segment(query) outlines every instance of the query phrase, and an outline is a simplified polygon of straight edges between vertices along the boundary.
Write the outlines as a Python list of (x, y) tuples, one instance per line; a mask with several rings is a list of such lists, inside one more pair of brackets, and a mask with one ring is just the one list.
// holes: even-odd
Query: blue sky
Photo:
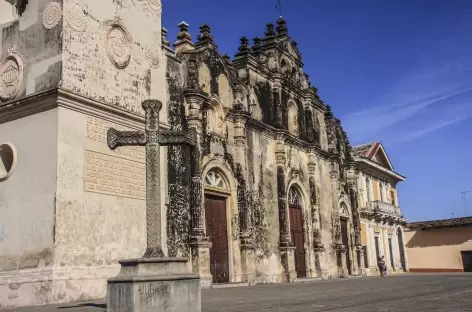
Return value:
[[(341, 119), (352, 145), (373, 141), (382, 142), (396, 170), (407, 177), (407, 181), (399, 184), (399, 202), (404, 215), (411, 221), (435, 219), (464, 216), (466, 207), (459, 192), (472, 189), (472, 1), (466, 0), (303, 0), (282, 0), (284, 17), (287, 21), (290, 36), (297, 41), (303, 56), (306, 71), (325, 102), (331, 105), (335, 114)], [(169, 31), (169, 40), (174, 41), (178, 29), (176, 25), (183, 20), (190, 24), (191, 33), (196, 39), (199, 24), (208, 22), (221, 52), (234, 56), (241, 36), (254, 37), (263, 35), (266, 23), (275, 21), (280, 14), (275, 8), (276, 0), (244, 0), (232, 1), (210, 0), (185, 0), (179, 1), (163, 0), (163, 24)], [(468, 193), (469, 215), (472, 215), (472, 193)]]

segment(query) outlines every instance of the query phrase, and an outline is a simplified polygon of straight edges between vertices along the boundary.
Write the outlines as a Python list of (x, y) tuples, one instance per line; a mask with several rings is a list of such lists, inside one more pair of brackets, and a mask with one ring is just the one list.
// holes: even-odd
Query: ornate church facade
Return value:
[[(372, 249), (366, 239), (362, 207), (370, 205), (369, 201), (359, 198), (361, 169), (355, 157), (360, 157), (352, 148), (339, 119), (334, 117), (329, 106), (324, 103), (304, 72), (301, 54), (295, 41), (290, 38), (285, 20), (280, 17), (275, 24), (267, 24), (264, 35), (253, 39), (252, 46), (244, 36), (234, 59), (219, 54), (209, 25), (202, 25), (197, 40), (193, 41), (186, 23), (179, 24), (180, 31), (172, 48), (164, 30), (163, 45), (167, 59), (167, 90), (170, 127), (179, 130), (194, 129), (198, 133), (199, 155), (188, 155), (180, 149), (169, 149), (168, 234), (169, 252), (174, 255), (190, 256), (193, 269), (201, 274), (204, 285), (245, 282), (250, 283), (290, 282), (303, 278), (326, 278), (375, 273), (376, 259), (366, 251)], [(387, 223), (394, 229), (405, 222), (400, 214), (393, 214)], [(198, 165), (193, 173), (186, 172), (186, 158), (192, 158)], [(397, 254), (378, 252), (377, 256), (385, 255), (397, 259), (401, 248), (396, 248)], [(391, 186), (404, 179), (392, 179)], [(391, 271), (399, 271), (398, 265), (392, 265)], [(394, 176), (393, 168), (384, 168)]]

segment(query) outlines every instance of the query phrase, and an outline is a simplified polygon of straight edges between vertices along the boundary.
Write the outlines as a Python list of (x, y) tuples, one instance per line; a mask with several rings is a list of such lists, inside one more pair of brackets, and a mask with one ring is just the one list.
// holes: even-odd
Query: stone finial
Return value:
[(288, 29), (286, 25), (286, 22), (282, 16), (280, 16), (277, 20), (277, 26), (276, 28), (278, 35), (286, 35), (288, 31)]
[(168, 48), (170, 48), (170, 42), (167, 38), (168, 30), (166, 28), (162, 28), (161, 33), (161, 37), (162, 45)]
[(212, 43), (214, 40), (214, 38), (211, 33), (211, 28), (208, 24), (204, 24), (200, 26), (200, 33), (197, 38), (199, 42), (197, 43)]
[(236, 54), (237, 58), (239, 56), (247, 55), (250, 51), (249, 44), (249, 40), (248, 38), (244, 36), (245, 37), (240, 38), (240, 45), (238, 49), (239, 52)]
[(180, 31), (177, 35), (177, 39), (180, 40), (187, 40), (191, 41), (192, 39), (191, 35), (188, 32), (189, 24), (188, 24), (184, 21), (182, 21), (182, 22), (178, 24)]
[(223, 59), (227, 64), (231, 64), (232, 62), (230, 56), (228, 54), (224, 54), (226, 55), (223, 55)]
[(252, 49), (255, 52), (257, 52), (261, 50), (261, 40), (262, 42), (261, 38), (257, 37), (253, 38), (253, 44), (254, 42)]
[(266, 25), (266, 29), (265, 36), (268, 37), (275, 36), (276, 34), (274, 30), (274, 24), (270, 23)]
[(175, 53), (177, 53), (184, 50), (193, 50), (195, 47), (194, 43), (192, 42), (192, 38), (189, 32), (188, 33), (189, 26), (190, 25), (183, 21), (182, 22), (178, 24), (180, 31), (176, 36), (178, 40), (174, 43), (175, 51)]

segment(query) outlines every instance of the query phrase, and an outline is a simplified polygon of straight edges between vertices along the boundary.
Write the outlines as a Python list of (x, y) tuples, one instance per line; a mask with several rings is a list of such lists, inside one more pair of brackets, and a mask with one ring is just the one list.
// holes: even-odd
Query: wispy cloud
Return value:
[(450, 120), (443, 121), (426, 128), (419, 130), (410, 132), (407, 134), (395, 140), (389, 142), (389, 145), (399, 144), (400, 143), (404, 143), (427, 135), (437, 130), (456, 124), (470, 118), (472, 116), (463, 116), (465, 117), (461, 117)]
[(362, 140), (366, 139), (371, 135), (382, 131), (414, 116), (434, 105), (438, 103), (458, 96), (472, 90), (472, 86), (465, 87), (433, 92), (426, 96), (417, 97), (401, 103), (392, 103), (389, 105), (381, 104), (377, 107), (367, 109), (352, 113), (347, 115), (342, 118), (343, 124), (351, 135), (355, 138)]

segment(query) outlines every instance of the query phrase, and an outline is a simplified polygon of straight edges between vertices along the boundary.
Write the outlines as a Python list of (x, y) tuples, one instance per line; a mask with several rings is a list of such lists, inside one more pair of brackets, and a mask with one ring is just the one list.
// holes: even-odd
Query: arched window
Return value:
[(372, 201), (371, 192), (370, 183), (370, 179), (368, 178), (366, 178), (366, 190), (367, 200), (368, 202)]
[(204, 185), (211, 188), (227, 190), (228, 188), (224, 178), (222, 174), (217, 170), (210, 170), (206, 176), (204, 181)]
[(289, 191), (288, 198), (289, 205), (290, 207), (294, 207), (301, 208), (302, 206), (302, 202), (300, 193), (297, 188), (292, 186)]
[(349, 211), (345, 203), (344, 202), (340, 204), (340, 215), (343, 217), (349, 217)]
[(296, 105), (293, 101), (289, 101), (288, 106), (288, 129), (291, 134), (298, 136), (299, 132), (298, 123), (298, 110)]

